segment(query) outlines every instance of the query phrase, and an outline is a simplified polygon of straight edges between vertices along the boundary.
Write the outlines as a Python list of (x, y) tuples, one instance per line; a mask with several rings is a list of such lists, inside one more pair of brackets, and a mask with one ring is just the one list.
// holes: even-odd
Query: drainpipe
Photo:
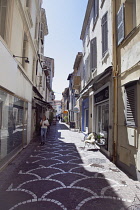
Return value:
[(113, 57), (113, 94), (114, 98), (113, 103), (113, 114), (114, 112), (113, 119), (113, 151), (113, 162), (116, 163), (117, 158), (117, 154), (118, 136), (118, 129), (117, 125), (118, 119), (118, 87), (118, 74), (117, 57), (117, 41), (116, 24), (116, 1), (114, 0), (112, 0), (112, 37), (113, 43), (112, 47)]

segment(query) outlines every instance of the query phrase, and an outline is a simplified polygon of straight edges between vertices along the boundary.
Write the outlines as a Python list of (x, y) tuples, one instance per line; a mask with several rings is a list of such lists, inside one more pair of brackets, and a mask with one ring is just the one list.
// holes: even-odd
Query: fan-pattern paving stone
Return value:
[[(83, 135), (79, 133), (71, 131), (68, 128), (64, 123), (58, 123), (52, 127), (47, 135), (47, 140), (44, 146), (39, 146), (39, 139), (32, 143), (27, 149), (27, 153), (25, 156), (25, 150), (18, 156), (20, 161), (21, 154), (24, 154), (24, 156), (20, 164), (14, 168), (15, 161), (13, 165), (14, 171), (8, 176), (3, 170), (3, 176), (0, 177), (0, 209), (5, 210), (40, 210), (44, 209), (51, 210), (96, 210), (109, 209), (117, 210), (134, 209), (139, 203), (139, 199), (136, 200), (136, 196), (139, 190), (138, 185), (136, 186), (133, 181), (122, 172), (101, 153), (100, 151), (91, 149), (84, 148), (84, 142), (82, 141)], [(131, 188), (135, 185), (134, 192)], [(30, 152), (30, 149), (33, 144), (34, 146)], [(4, 173), (7, 175), (4, 178)]]

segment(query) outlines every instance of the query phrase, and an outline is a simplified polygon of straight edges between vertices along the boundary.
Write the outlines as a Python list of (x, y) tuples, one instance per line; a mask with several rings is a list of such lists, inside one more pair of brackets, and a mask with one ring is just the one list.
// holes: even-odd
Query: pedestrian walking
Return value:
[(49, 126), (49, 122), (46, 117), (45, 114), (42, 118), (41, 122), (40, 120), (41, 130), (41, 145), (40, 143), (41, 146), (45, 144), (46, 139), (47, 127)]

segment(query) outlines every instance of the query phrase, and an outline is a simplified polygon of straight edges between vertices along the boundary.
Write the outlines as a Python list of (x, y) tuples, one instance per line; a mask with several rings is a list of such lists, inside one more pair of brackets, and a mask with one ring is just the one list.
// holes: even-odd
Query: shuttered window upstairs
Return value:
[(108, 17), (108, 14), (106, 13), (102, 18), (102, 54), (103, 58), (108, 49), (108, 19), (107, 21)]
[(118, 45), (121, 43), (124, 38), (124, 4), (122, 4), (117, 14), (117, 41)]
[(136, 96), (136, 85), (131, 86), (127, 87), (126, 88), (126, 124), (129, 126), (137, 126), (137, 124), (136, 121), (137, 123), (136, 114), (137, 108), (136, 103), (137, 105)]
[(94, 0), (93, 5), (93, 26), (94, 26), (98, 17), (99, 9), (99, 0)]
[(90, 45), (91, 43), (90, 48), (90, 68), (92, 72), (97, 68), (97, 38), (96, 37), (92, 39)]
[(5, 32), (6, 26), (5, 22), (6, 18), (7, 6), (7, 0), (0, 0), (0, 34), (4, 40), (5, 38)]
[(0, 0), (0, 36), (4, 39), (7, 44), (9, 44), (10, 40), (10, 36), (12, 24), (12, 18), (13, 4), (13, 0), (7, 1), (9, 0)]

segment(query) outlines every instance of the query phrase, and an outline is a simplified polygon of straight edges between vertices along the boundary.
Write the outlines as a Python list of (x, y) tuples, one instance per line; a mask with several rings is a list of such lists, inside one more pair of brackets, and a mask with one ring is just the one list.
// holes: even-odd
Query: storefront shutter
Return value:
[(133, 86), (126, 88), (126, 121), (127, 125), (136, 126), (136, 86)]
[(124, 4), (122, 4), (117, 14), (117, 38), (118, 46), (124, 38)]

